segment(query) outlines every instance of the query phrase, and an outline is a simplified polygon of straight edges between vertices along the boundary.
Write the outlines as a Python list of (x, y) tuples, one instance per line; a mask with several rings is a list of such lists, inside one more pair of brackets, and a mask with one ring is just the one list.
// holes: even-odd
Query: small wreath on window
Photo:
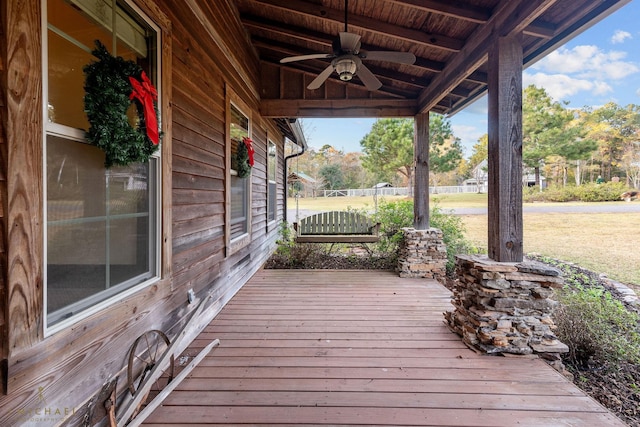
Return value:
[(236, 167), (237, 176), (240, 178), (244, 178), (249, 176), (254, 165), (254, 150), (252, 145), (253, 141), (247, 137), (243, 137), (242, 142), (238, 144), (237, 150), (235, 158), (237, 166)]
[[(87, 141), (105, 151), (105, 165), (108, 169), (113, 165), (126, 165), (136, 162), (146, 162), (158, 148), (161, 135), (158, 127), (156, 99), (157, 101), (157, 91), (140, 66), (133, 61), (111, 55), (100, 41), (96, 40), (96, 48), (91, 52), (99, 60), (84, 66), (83, 70), (86, 77), (84, 103), (90, 126), (86, 134)], [(136, 108), (136, 113), (133, 125), (127, 113), (133, 102)]]

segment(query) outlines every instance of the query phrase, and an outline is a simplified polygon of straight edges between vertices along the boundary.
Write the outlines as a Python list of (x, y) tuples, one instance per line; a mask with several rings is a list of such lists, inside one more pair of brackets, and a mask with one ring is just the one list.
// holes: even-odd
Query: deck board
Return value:
[(374, 271), (334, 271), (264, 270), (257, 273), (192, 344), (188, 353), (193, 355), (209, 341), (218, 337), (221, 343), (170, 395), (146, 422), (146, 426), (277, 425), (316, 426), (336, 425), (543, 426), (625, 426), (622, 422), (541, 360), (524, 357), (501, 357), (480, 355), (466, 348), (444, 323), (442, 312), (451, 309), (449, 291), (433, 280), (403, 279), (392, 273)]

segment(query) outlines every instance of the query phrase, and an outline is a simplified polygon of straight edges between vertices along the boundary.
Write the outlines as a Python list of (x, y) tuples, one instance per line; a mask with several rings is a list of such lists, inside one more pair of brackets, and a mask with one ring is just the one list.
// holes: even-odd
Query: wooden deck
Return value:
[(621, 421), (542, 361), (536, 359), (479, 355), (465, 347), (443, 322), (443, 312), (451, 308), (449, 291), (435, 281), (399, 278), (393, 273), (373, 271), (264, 270), (257, 273), (230, 302), (193, 344), (192, 354), (212, 339), (219, 338), (221, 343), (145, 422), (147, 426), (276, 425), (511, 426), (625, 426)]

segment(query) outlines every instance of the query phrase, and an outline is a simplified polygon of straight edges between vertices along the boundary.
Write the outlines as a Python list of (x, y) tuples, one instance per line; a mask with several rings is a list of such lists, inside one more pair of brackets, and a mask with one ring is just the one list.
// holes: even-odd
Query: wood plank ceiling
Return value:
[(348, 31), (361, 36), (362, 51), (411, 51), (418, 58), (412, 66), (379, 61), (363, 61), (383, 84), (377, 91), (368, 91), (357, 76), (348, 82), (341, 82), (335, 71), (319, 89), (310, 90), (305, 87), (330, 64), (330, 59), (315, 59), (281, 64), (280, 60), (289, 56), (317, 53), (332, 53), (332, 42), (344, 28), (345, 14), (345, 0), (235, 0), (242, 22), (251, 38), (261, 62), (263, 113), (268, 116), (291, 117), (316, 116), (404, 116), (431, 111), (446, 114), (454, 114), (487, 91), (487, 52), (498, 36), (521, 32), (525, 68), (580, 32), (631, 0), (348, 0)]

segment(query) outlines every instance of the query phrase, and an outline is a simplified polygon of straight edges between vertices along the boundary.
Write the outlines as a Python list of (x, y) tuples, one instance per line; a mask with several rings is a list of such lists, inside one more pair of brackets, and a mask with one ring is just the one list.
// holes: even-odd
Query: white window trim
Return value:
[[(45, 338), (63, 330), (103, 310), (153, 284), (161, 280), (162, 230), (162, 182), (163, 184), (161, 149), (151, 156), (157, 159), (155, 194), (156, 200), (155, 236), (156, 240), (155, 271), (152, 277), (145, 281), (120, 292), (68, 318), (49, 326), (48, 322), (47, 305), (48, 298), (47, 273), (47, 190), (46, 181), (47, 135), (55, 135), (79, 141), (85, 140), (85, 133), (81, 130), (48, 121), (48, 27), (47, 1), (41, 3), (42, 83), (42, 110), (43, 126), (42, 130), (43, 146), (42, 178), (43, 182), (43, 209), (42, 216), (43, 242), (42, 260), (43, 272), (43, 302), (42, 306), (43, 334)], [(162, 83), (162, 30), (139, 7), (130, 0), (122, 0), (155, 32), (157, 41), (156, 70), (157, 81)], [(158, 94), (157, 105), (162, 105), (162, 85), (158, 84), (157, 88)], [(158, 123), (162, 130), (162, 117), (160, 114)]]
[[(274, 225), (278, 220), (277, 190), (278, 180), (278, 145), (272, 139), (268, 138), (267, 141), (267, 174), (266, 178), (267, 184), (267, 223), (268, 229)], [(271, 183), (275, 184), (274, 195), (275, 198), (273, 207), (274, 211), (274, 217), (271, 221), (269, 218), (269, 201), (271, 195), (269, 191), (269, 186)], [(270, 145), (273, 145), (275, 152), (274, 164), (273, 166), (274, 170), (273, 173), (275, 177), (275, 181), (270, 179), (270, 162), (269, 158), (270, 154)]]
[(252, 139), (253, 122), (253, 118), (250, 112), (252, 111), (246, 103), (241, 100), (228, 85), (226, 91), (225, 145), (226, 169), (227, 170), (225, 188), (226, 197), (225, 204), (225, 236), (227, 243), (227, 247), (226, 256), (230, 256), (250, 244), (251, 240), (252, 224), (252, 186), (253, 173), (248, 177), (247, 206), (247, 232), (232, 239), (230, 227), (231, 221), (231, 193), (230, 195), (231, 182), (230, 177), (237, 172), (231, 168), (231, 137), (230, 133), (231, 119), (231, 106), (240, 111), (248, 120), (248, 137)]

